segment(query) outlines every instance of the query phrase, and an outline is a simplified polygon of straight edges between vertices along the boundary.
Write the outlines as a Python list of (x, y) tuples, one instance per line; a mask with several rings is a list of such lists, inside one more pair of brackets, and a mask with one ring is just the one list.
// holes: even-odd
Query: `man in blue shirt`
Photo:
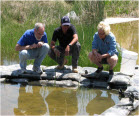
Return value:
[(49, 49), (48, 41), (47, 40), (47, 36), (45, 30), (45, 25), (41, 23), (36, 23), (34, 29), (27, 30), (22, 36), (17, 43), (15, 48), (17, 52), (18, 51), (19, 51), (20, 65), (21, 69), (21, 73), (25, 73), (26, 71), (26, 60), (31, 59), (35, 59), (34, 63), (33, 70), (34, 71), (40, 74), (42, 73), (42, 71), (40, 67), (41, 64), (43, 60), (48, 53)]
[(98, 27), (98, 32), (95, 33), (93, 42), (92, 43), (92, 52), (89, 53), (89, 58), (92, 62), (98, 66), (98, 68), (95, 73), (96, 75), (100, 74), (100, 73), (103, 69), (103, 65), (101, 64), (108, 64), (109, 66), (109, 76), (108, 83), (111, 80), (112, 76), (114, 73), (113, 74), (113, 69), (116, 65), (118, 60), (118, 52), (116, 48), (116, 41), (115, 37), (111, 31), (110, 33), (110, 28), (109, 24), (106, 23), (102, 21), (102, 22), (99, 23), (97, 29)]

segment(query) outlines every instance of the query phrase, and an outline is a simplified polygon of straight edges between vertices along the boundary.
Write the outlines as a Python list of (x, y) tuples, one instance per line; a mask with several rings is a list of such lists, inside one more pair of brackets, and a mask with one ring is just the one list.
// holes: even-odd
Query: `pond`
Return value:
[[(108, 90), (89, 88), (84, 88), (72, 89), (68, 88), (52, 87), (40, 86), (36, 86), (17, 84), (0, 83), (1, 93), (1, 114), (4, 115), (87, 115), (100, 114), (110, 107), (114, 106), (115, 104), (119, 102), (118, 91)], [(111, 27), (112, 32), (115, 34), (117, 41), (121, 46), (123, 48), (139, 53), (138, 46), (139, 41), (138, 40), (138, 21), (134, 21), (134, 22), (123, 23), (119, 24), (112, 24)], [(19, 58), (15, 59), (10, 56), (6, 56), (6, 54), (2, 54), (2, 56), (1, 61), (2, 59), (1, 65), (8, 65), (15, 64), (19, 63)], [(139, 66), (139, 55), (138, 57), (137, 63)], [(132, 113), (134, 114), (138, 114), (136, 109), (136, 111)]]
[[(114, 34), (116, 37), (117, 42), (119, 43), (121, 47), (127, 49), (127, 50), (135, 52), (139, 54), (139, 32), (138, 28), (139, 24), (139, 21), (131, 21), (133, 22), (122, 23), (109, 25), (111, 26), (111, 30)], [(139, 56), (138, 54), (138, 58), (136, 63), (139, 65)]]
[(9, 84), (5, 84), (1, 83), (0, 88), (1, 86), (1, 95), (2, 93), (1, 100), (1, 114), (4, 115), (55, 115), (87, 115), (100, 114), (110, 107), (116, 104), (119, 100), (118, 95), (118, 91), (113, 91), (98, 89), (84, 88), (72, 89), (56, 87), (36, 86), (25, 85), (17, 84), (13, 85)]

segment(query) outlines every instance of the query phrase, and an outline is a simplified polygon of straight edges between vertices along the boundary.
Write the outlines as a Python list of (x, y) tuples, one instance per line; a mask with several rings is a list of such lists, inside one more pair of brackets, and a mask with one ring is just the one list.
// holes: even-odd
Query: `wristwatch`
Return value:
[(69, 44), (70, 47), (73, 45)]

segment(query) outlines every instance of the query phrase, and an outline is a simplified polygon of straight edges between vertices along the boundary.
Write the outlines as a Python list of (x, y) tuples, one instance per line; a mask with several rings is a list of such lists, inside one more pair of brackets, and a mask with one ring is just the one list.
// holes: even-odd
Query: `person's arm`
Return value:
[(50, 44), (50, 48), (53, 50), (55, 49), (55, 44), (56, 42), (52, 40)]
[(102, 56), (102, 60), (104, 58), (107, 58), (111, 56), (107, 53), (100, 56)]
[(78, 40), (78, 35), (76, 34), (73, 35), (73, 40), (68, 44), (65, 50), (65, 55), (68, 56), (69, 55), (70, 47), (71, 46), (75, 44)]
[(50, 46), (51, 49), (53, 50), (57, 57), (60, 57), (60, 51), (57, 49), (56, 49), (55, 45), (55, 41), (52, 40)]
[(109, 36), (111, 37), (109, 42), (110, 44), (109, 43), (109, 48), (110, 48), (108, 52), (109, 56), (113, 56), (117, 51), (116, 46), (116, 39), (114, 35)]
[(37, 44), (30, 45), (22, 46), (18, 44), (16, 44), (15, 50), (18, 51), (25, 50), (32, 49), (37, 47)]
[(78, 40), (78, 35), (76, 34), (73, 35), (73, 40), (69, 43), (71, 46), (77, 42)]

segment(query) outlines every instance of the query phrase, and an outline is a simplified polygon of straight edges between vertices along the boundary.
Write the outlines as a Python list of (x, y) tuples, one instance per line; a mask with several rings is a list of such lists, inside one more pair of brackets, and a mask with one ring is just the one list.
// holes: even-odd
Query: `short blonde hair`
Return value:
[(97, 28), (98, 30), (102, 29), (105, 33), (105, 35), (108, 35), (110, 32), (110, 28), (109, 24), (103, 21), (102, 21), (98, 24)]
[(35, 26), (36, 31), (37, 30), (41, 27), (42, 29), (44, 27), (45, 29), (45, 24), (41, 23), (36, 23)]

